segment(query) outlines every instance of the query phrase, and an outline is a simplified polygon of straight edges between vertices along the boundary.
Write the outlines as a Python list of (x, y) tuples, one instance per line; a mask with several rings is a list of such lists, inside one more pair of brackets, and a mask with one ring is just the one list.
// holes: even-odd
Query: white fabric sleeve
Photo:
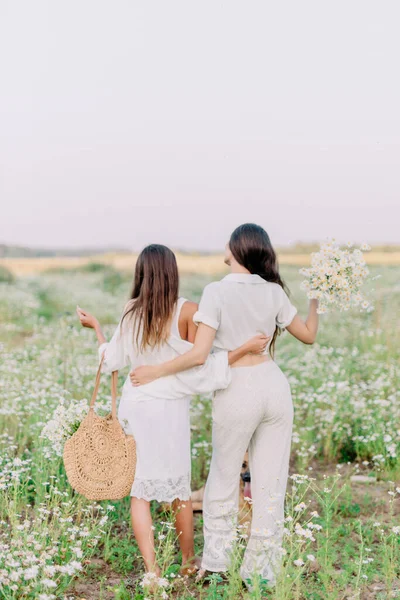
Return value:
[(286, 293), (281, 287), (280, 300), (280, 305), (278, 313), (276, 317), (276, 323), (279, 328), (284, 329), (292, 323), (294, 317), (297, 313), (297, 308), (294, 307)]
[(205, 364), (177, 374), (177, 377), (190, 388), (193, 394), (207, 394), (218, 390), (227, 388), (231, 381), (231, 370), (228, 361), (228, 351), (219, 351), (209, 355)]
[(196, 325), (203, 323), (217, 330), (220, 324), (220, 308), (218, 292), (216, 285), (212, 283), (208, 285), (204, 288), (198, 311), (193, 315), (193, 320)]
[(128, 332), (126, 327), (122, 326), (120, 321), (110, 341), (100, 345), (98, 349), (99, 361), (104, 353), (104, 360), (101, 372), (108, 373), (119, 370), (130, 364), (128, 349), (127, 338)]
[[(213, 352), (207, 357), (206, 362), (202, 365), (180, 372), (173, 376), (180, 380), (188, 389), (188, 393), (195, 394), (210, 393), (219, 389), (225, 389), (229, 384), (231, 380), (231, 370), (228, 360), (228, 352), (224, 350)], [(193, 348), (193, 344), (175, 336), (171, 336), (168, 342), (171, 348), (175, 351), (177, 356), (184, 354)]]

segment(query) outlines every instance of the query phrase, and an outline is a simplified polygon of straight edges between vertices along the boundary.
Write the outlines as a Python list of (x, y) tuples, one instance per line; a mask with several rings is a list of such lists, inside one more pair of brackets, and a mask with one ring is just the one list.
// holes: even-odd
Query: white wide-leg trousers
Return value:
[(271, 360), (255, 366), (232, 368), (232, 382), (227, 389), (216, 393), (213, 403), (213, 452), (203, 505), (204, 531), (205, 541), (202, 568), (214, 572), (226, 571), (230, 565), (232, 547), (237, 534), (237, 521), (239, 497), (238, 481), (245, 452), (249, 450), (253, 509), (251, 531), (241, 569), (242, 580), (251, 579), (253, 575), (257, 575), (273, 584), (280, 564), (284, 513), (284, 503), (288, 474), (293, 417), (293, 408), (290, 387), (286, 378), (275, 362)]

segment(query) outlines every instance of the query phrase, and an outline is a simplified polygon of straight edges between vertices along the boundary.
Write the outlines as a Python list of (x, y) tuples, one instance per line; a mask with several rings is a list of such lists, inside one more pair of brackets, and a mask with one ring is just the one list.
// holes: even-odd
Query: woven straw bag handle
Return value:
[[(112, 408), (111, 412), (113, 420), (117, 420), (117, 408), (116, 404), (117, 392), (118, 371), (113, 371), (111, 377), (111, 386)], [(94, 411), (94, 406), (97, 396), (100, 383), (102, 365), (103, 365), (105, 353), (103, 353), (97, 372), (96, 377), (95, 384), (92, 396), (89, 407), (89, 411)]]

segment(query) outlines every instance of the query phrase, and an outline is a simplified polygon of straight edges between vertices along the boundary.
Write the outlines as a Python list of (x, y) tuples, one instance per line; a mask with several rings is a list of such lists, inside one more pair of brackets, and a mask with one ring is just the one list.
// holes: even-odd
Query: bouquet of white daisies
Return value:
[[(89, 404), (87, 399), (78, 400), (72, 399), (68, 401), (64, 398), (60, 398), (58, 403), (50, 419), (47, 421), (42, 430), (40, 436), (44, 441), (44, 453), (47, 458), (61, 457), (63, 453), (65, 442), (76, 432), (85, 416), (88, 414)], [(96, 412), (103, 415), (108, 414), (111, 408), (110, 400), (104, 402), (98, 401), (96, 404)]]
[(349, 243), (346, 247), (342, 248), (333, 240), (321, 245), (320, 251), (311, 255), (311, 267), (301, 269), (300, 273), (306, 277), (301, 286), (307, 293), (308, 299), (319, 299), (318, 314), (327, 313), (332, 308), (336, 308), (340, 311), (346, 311), (353, 307), (357, 307), (364, 311), (372, 310), (372, 306), (362, 293), (361, 289), (369, 275), (369, 271), (364, 258), (363, 251), (371, 250), (368, 244), (363, 244), (358, 248)]
[(40, 437), (45, 440), (45, 446), (44, 450), (47, 458), (51, 458), (55, 455), (61, 457), (63, 453), (64, 446), (66, 441), (78, 428), (81, 422), (88, 412), (88, 400), (73, 400), (67, 405), (64, 399), (62, 399), (56, 408), (50, 420), (45, 425), (42, 430)]

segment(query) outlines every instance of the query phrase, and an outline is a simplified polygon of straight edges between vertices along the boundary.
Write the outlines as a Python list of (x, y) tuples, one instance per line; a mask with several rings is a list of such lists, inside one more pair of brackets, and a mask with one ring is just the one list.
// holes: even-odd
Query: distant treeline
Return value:
[[(47, 249), (43, 248), (33, 248), (3, 244), (0, 244), (0, 258), (29, 258), (52, 257), (83, 257), (110, 254), (129, 254), (133, 252), (127, 248), (107, 247), (77, 248), (51, 248)], [(318, 243), (299, 243), (289, 245), (276, 247), (279, 254), (309, 254), (318, 250), (319, 246)], [(209, 256), (221, 254), (221, 250), (210, 251), (188, 250), (189, 249), (173, 248), (178, 254), (189, 256)], [(400, 252), (400, 244), (381, 244), (379, 245), (372, 245), (373, 252)]]
[(125, 248), (107, 247), (79, 248), (32, 248), (12, 245), (0, 244), (0, 258), (27, 258), (50, 257), (74, 257), (91, 256), (112, 253), (128, 253), (131, 251)]

